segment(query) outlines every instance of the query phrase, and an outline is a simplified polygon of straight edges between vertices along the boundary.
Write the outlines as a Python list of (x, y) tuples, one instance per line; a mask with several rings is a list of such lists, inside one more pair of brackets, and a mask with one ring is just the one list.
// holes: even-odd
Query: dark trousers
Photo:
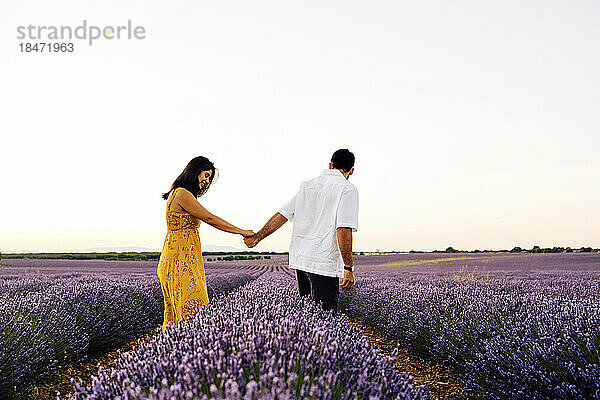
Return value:
[(339, 297), (339, 279), (336, 277), (325, 276), (299, 270), (296, 270), (296, 275), (300, 296), (310, 296), (312, 300), (318, 303), (321, 303), (324, 310), (333, 310), (334, 314), (337, 312)]

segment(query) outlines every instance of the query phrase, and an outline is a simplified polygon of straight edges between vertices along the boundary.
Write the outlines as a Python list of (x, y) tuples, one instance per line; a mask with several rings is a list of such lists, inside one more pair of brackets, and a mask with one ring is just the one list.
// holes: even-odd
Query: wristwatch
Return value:
[(346, 270), (352, 272), (354, 271), (354, 266), (344, 266), (344, 270)]

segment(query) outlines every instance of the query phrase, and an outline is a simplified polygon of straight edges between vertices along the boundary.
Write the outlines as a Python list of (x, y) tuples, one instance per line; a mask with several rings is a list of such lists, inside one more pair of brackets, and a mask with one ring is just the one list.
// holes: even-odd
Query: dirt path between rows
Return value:
[(39, 384), (27, 395), (21, 398), (28, 400), (56, 400), (58, 391), (64, 399), (73, 392), (72, 377), (74, 380), (81, 379), (87, 384), (91, 384), (91, 377), (98, 374), (98, 365), (102, 365), (105, 370), (109, 370), (116, 367), (115, 361), (118, 357), (120, 353), (124, 353), (132, 350), (137, 344), (148, 340), (160, 332), (160, 326), (158, 326), (149, 333), (128, 343), (120, 348), (91, 356), (83, 361), (68, 367), (59, 368), (56, 373), (49, 377)]
[[(462, 384), (455, 373), (448, 369), (433, 363), (425, 363), (417, 357), (411, 354), (408, 350), (400, 348), (396, 358), (395, 365), (396, 371), (400, 373), (405, 372), (412, 376), (416, 385), (426, 385), (426, 389), (431, 395), (432, 399), (447, 400), (480, 400), (484, 397), (477, 397), (464, 393)], [(351, 319), (349, 323), (359, 329), (371, 344), (386, 356), (391, 357), (393, 352), (396, 347), (396, 343), (385, 339), (384, 336), (371, 327), (361, 324), (359, 320)]]

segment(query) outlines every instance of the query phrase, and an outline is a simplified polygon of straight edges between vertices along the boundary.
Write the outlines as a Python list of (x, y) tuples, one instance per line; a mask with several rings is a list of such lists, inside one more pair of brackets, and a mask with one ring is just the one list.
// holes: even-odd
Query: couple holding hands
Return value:
[[(216, 170), (213, 163), (201, 156), (193, 158), (173, 183), (169, 192), (163, 194), (163, 199), (168, 200), (166, 213), (167, 231), (157, 270), (164, 298), (164, 316), (163, 329), (191, 315), (200, 307), (209, 303), (198, 229), (200, 220), (224, 232), (243, 235), (246, 246), (251, 248), (278, 229), (289, 220), (293, 222), (293, 230), (289, 252), (289, 268), (295, 270), (300, 296), (309, 296), (326, 310), (337, 311), (340, 288), (348, 291), (354, 284), (352, 249), (352, 233), (358, 228), (358, 190), (348, 179), (354, 172), (355, 157), (348, 149), (340, 149), (333, 153), (329, 167), (317, 177), (302, 183), (295, 196), (267, 221), (258, 232), (240, 229), (208, 211), (197, 201), (209, 188), (215, 176)], [(343, 283), (339, 285), (339, 278), (343, 278)]]

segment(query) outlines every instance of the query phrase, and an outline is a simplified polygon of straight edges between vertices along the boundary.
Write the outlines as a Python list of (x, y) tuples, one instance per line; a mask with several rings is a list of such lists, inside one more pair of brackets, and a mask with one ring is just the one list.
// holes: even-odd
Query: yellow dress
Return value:
[(159, 261), (157, 272), (159, 277), (164, 298), (164, 314), (163, 331), (170, 324), (176, 324), (179, 320), (184, 319), (196, 312), (198, 308), (209, 303), (198, 228), (200, 220), (188, 213), (176, 213), (168, 210), (176, 192), (182, 188), (175, 188), (168, 202), (166, 214), (167, 228), (167, 233)]

